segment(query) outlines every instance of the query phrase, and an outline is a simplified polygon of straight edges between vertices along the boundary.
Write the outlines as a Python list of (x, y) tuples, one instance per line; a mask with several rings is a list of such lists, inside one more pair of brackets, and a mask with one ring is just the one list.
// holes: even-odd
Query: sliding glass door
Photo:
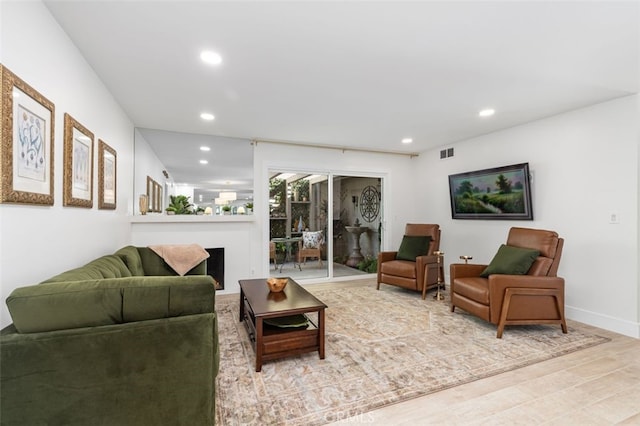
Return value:
[(337, 175), (333, 177), (333, 236), (332, 240), (333, 248), (333, 276), (339, 277), (370, 273), (376, 273), (377, 257), (380, 250), (382, 214), (381, 178), (371, 177), (349, 176)]
[(270, 275), (275, 276), (289, 276), (295, 279), (317, 279), (358, 275), (376, 272), (376, 259), (380, 248), (382, 215), (381, 178), (373, 177), (349, 176), (304, 172), (269, 170), (269, 249)]
[(289, 276), (295, 279), (325, 278), (329, 276), (329, 256), (327, 252), (328, 218), (327, 210), (328, 202), (328, 176), (320, 174), (270, 171), (269, 190), (270, 258), (271, 276)]

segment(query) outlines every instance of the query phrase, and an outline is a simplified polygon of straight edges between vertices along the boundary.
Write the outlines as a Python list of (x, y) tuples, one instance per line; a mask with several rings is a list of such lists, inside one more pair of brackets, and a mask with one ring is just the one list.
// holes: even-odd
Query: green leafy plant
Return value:
[(222, 206), (222, 210), (226, 212), (232, 211), (231, 210), (231, 206), (227, 205), (223, 205), (225, 206)]
[(357, 269), (369, 273), (373, 273), (377, 272), (377, 258), (371, 256), (367, 256), (366, 258), (361, 261), (357, 264)]
[(246, 208), (251, 209), (253, 209), (254, 204), (251, 202), (249, 202), (245, 204)]
[(183, 195), (170, 195), (170, 201), (171, 201), (169, 205), (166, 209), (167, 212), (173, 212), (177, 215), (193, 214), (193, 207), (189, 200), (190, 197)]

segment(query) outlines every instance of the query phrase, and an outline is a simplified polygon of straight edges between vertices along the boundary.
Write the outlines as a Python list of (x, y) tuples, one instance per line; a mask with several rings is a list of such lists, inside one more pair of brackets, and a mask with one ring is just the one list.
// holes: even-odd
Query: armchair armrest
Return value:
[(493, 274), (488, 277), (491, 322), (497, 321), (500, 317), (506, 289), (511, 288), (551, 289), (556, 289), (561, 290), (561, 294), (564, 295), (564, 278), (557, 277), (522, 275), (513, 275)]
[(471, 264), (452, 263), (450, 266), (450, 277), (452, 285), (456, 278), (475, 277), (479, 277), (482, 272), (487, 266), (483, 264)]
[(419, 268), (420, 267), (432, 263), (437, 263), (437, 256), (433, 255), (423, 255), (425, 256), (420, 256), (416, 257), (416, 263), (417, 263)]
[(397, 251), (386, 251), (384, 252), (379, 252), (378, 257), (378, 262), (379, 264), (384, 262), (391, 261), (396, 259)]

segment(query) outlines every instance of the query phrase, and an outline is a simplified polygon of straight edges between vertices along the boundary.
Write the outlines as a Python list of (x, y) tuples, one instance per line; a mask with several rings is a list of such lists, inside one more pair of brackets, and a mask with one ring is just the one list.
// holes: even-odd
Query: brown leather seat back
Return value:
[(406, 224), (405, 231), (405, 235), (414, 236), (431, 236), (431, 242), (429, 248), (428, 254), (431, 255), (435, 251), (439, 251), (440, 235), (440, 230), (438, 224)]
[(510, 230), (506, 245), (517, 247), (535, 249), (540, 251), (540, 255), (528, 271), (528, 275), (545, 276), (556, 276), (562, 250), (563, 241), (556, 232), (552, 231), (536, 229), (514, 227)]

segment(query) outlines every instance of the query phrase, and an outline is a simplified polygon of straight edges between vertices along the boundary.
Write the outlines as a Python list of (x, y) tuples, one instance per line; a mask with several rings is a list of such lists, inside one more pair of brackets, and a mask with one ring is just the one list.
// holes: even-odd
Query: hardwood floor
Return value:
[(640, 340), (627, 337), (599, 329), (598, 334), (610, 337), (611, 342), (516, 370), (380, 409), (359, 417), (361, 422), (376, 425), (427, 425), (432, 424), (467, 425), (640, 425)]
[[(331, 425), (361, 424), (374, 425), (524, 425), (640, 425), (640, 340), (593, 327), (597, 334), (611, 338), (610, 342), (526, 367), (376, 410), (347, 418)], [(352, 286), (371, 285), (371, 278), (355, 281), (315, 284), (309, 287), (320, 289)], [(571, 320), (568, 324), (571, 333)]]

